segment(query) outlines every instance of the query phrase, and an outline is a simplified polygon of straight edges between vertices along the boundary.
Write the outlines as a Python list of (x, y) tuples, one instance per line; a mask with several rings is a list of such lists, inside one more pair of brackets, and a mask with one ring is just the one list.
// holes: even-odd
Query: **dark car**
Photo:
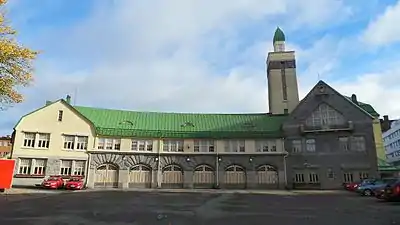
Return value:
[(384, 191), (386, 186), (394, 183), (400, 180), (399, 178), (385, 178), (381, 181), (383, 182), (378, 182), (382, 184), (380, 185), (375, 185), (375, 187), (370, 190), (374, 193), (372, 193), (375, 197), (379, 199), (383, 199), (384, 195)]
[(400, 199), (400, 180), (397, 180), (397, 181), (387, 185), (386, 186), (383, 193), (383, 199), (387, 200), (388, 201), (399, 201)]

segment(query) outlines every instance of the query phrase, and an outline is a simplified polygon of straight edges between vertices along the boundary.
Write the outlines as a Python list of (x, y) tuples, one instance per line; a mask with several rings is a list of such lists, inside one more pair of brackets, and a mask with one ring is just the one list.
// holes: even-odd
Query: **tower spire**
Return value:
[(273, 41), (274, 51), (277, 52), (284, 52), (285, 50), (285, 40), (286, 40), (284, 32), (281, 30), (279, 26), (277, 26), (277, 27), (274, 34)]

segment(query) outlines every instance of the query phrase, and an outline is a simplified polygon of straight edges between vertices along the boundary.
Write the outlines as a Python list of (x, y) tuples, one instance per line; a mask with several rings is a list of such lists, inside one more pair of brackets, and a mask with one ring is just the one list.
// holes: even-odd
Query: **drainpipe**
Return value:
[(289, 155), (290, 154), (286, 151), (285, 146), (285, 138), (282, 138), (282, 140), (283, 150), (285, 154), (283, 158), (284, 170), (284, 176), (285, 188), (287, 188), (288, 183), (287, 176), (288, 178), (287, 173), (287, 165), (286, 160), (287, 162), (287, 158)]
[(216, 148), (216, 172), (215, 170), (216, 174), (216, 188), (219, 188), (219, 159), (218, 148)]
[(161, 162), (160, 164), (161, 159), (161, 155), (162, 141), (162, 136), (160, 135), (158, 146), (158, 159), (157, 164), (158, 162), (157, 169), (158, 167), (157, 172), (157, 188), (161, 188)]

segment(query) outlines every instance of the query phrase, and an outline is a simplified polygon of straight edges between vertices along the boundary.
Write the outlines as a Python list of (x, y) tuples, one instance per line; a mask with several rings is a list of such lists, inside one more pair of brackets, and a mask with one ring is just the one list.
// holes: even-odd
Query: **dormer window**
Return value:
[(59, 110), (58, 113), (58, 120), (60, 123), (63, 119), (63, 110)]

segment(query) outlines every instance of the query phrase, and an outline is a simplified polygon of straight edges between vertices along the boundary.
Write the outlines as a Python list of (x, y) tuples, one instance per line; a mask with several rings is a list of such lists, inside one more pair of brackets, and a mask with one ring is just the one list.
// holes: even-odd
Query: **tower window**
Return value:
[(288, 114), (288, 109), (284, 109), (284, 114)]
[(63, 119), (63, 110), (59, 110), (58, 115), (58, 121), (60, 121), (60, 123)]

